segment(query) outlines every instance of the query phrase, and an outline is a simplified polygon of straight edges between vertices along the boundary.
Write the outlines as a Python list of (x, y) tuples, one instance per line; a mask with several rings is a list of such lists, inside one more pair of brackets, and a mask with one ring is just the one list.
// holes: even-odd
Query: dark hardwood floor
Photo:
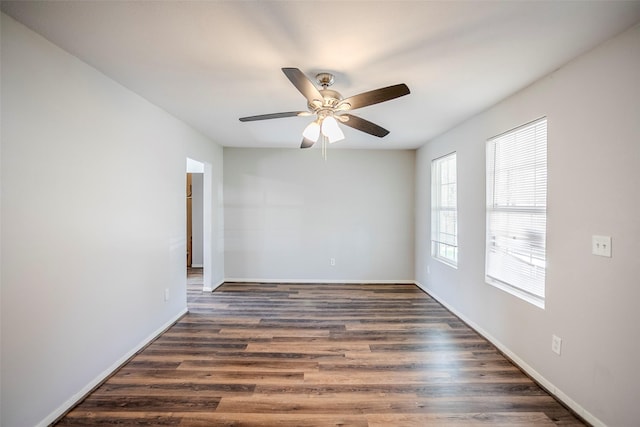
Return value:
[(583, 425), (580, 421), (508, 361), (490, 344), (414, 285), (390, 284), (225, 284), (213, 293), (202, 293), (196, 270), (192, 270), (188, 285), (189, 313), (127, 364), (62, 419), (57, 425), (298, 426), (423, 426), (427, 425), (468, 426), (473, 425), (508, 426)]

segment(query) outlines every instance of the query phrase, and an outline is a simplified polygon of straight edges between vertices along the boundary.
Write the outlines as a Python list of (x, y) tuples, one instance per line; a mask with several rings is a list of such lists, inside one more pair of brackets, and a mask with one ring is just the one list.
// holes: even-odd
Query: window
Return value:
[(431, 216), (431, 253), (433, 257), (453, 267), (457, 266), (458, 251), (457, 238), (457, 187), (456, 152), (432, 161)]
[(547, 155), (547, 119), (543, 118), (492, 138), (487, 143), (487, 225), (486, 248), (486, 282), (540, 307), (544, 309), (546, 257), (545, 253), (546, 227)]

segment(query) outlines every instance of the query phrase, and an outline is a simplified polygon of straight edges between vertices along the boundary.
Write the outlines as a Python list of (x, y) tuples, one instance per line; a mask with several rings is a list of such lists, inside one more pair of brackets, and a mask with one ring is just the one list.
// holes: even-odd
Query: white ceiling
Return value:
[(333, 88), (345, 97), (389, 85), (406, 82), (411, 91), (410, 95), (358, 110), (354, 113), (391, 131), (383, 140), (343, 126), (347, 138), (338, 145), (348, 148), (415, 148), (524, 87), (582, 53), (640, 21), (640, 1), (607, 1), (161, 1), (31, 1), (1, 2), (3, 11), (135, 92), (201, 131), (221, 145), (244, 147), (298, 147), (309, 116), (240, 123), (238, 117), (306, 109), (306, 101), (279, 69), (283, 67), (298, 67), (312, 79), (318, 71), (330, 71), (337, 77)]

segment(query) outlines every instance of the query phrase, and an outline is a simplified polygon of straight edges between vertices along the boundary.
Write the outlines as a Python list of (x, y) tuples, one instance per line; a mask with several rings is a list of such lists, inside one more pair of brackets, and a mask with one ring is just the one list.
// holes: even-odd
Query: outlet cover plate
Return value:
[(562, 338), (561, 340), (561, 338), (553, 334), (552, 339), (552, 351), (558, 355), (562, 354), (561, 353)]
[(592, 254), (594, 255), (606, 257), (611, 257), (611, 237), (607, 236), (593, 235), (592, 238)]

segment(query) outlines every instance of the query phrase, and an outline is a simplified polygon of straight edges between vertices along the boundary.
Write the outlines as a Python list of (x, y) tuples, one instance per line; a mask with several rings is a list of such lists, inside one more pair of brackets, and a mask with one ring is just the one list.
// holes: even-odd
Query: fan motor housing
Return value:
[(332, 110), (340, 103), (343, 98), (339, 92), (329, 89), (320, 89), (319, 91), (323, 98), (321, 102), (319, 100), (315, 100), (307, 104), (311, 111), (316, 112), (323, 109), (327, 109)]
[(319, 91), (323, 97), (323, 106), (330, 107), (334, 107), (342, 100), (342, 96), (339, 92), (329, 89), (322, 89)]

